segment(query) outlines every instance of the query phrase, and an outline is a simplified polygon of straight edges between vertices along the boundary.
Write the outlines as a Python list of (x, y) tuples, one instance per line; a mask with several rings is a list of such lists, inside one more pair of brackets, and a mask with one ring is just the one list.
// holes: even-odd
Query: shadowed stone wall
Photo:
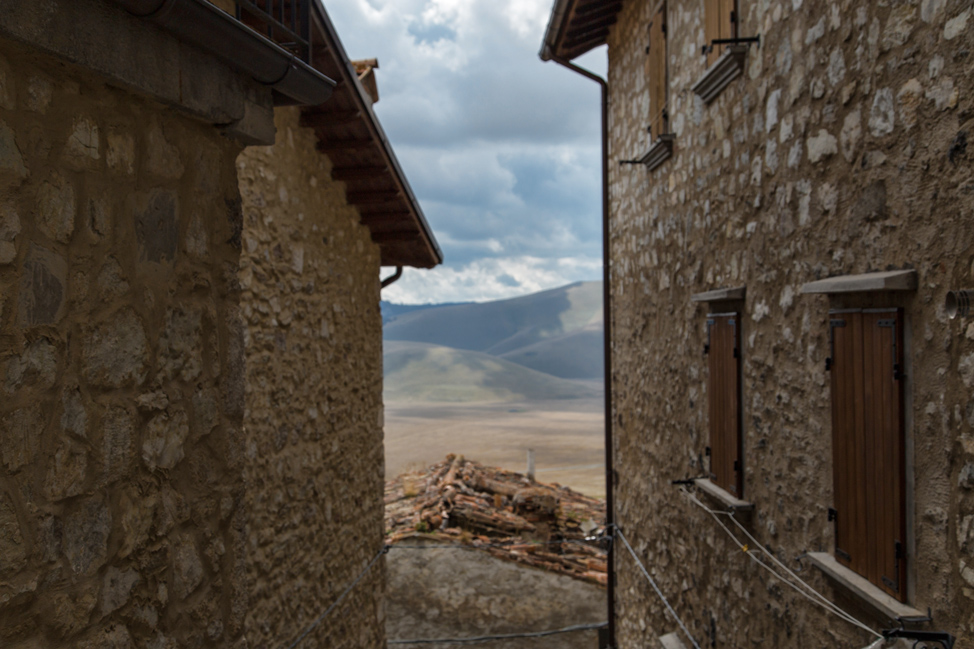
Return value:
[(243, 522), (240, 516), (243, 400), (242, 335), (235, 307), (241, 213), (234, 162), (240, 148), (211, 127), (108, 85), (83, 71), (3, 41), (0, 52), (0, 647), (174, 647), (225, 646), (242, 633), (245, 611)]
[[(246, 348), (246, 403), (244, 421), (246, 507), (251, 530), (246, 579), (252, 599), (246, 634), (252, 648), (277, 647), (289, 641), (325, 610), (381, 549), (383, 540), (383, 486), (381, 317), (379, 310), (379, 251), (355, 209), (345, 204), (343, 184), (331, 181), (329, 159), (317, 151), (314, 131), (300, 127), (300, 109), (279, 108), (275, 111), (278, 134), (275, 146), (248, 148), (237, 161), (244, 209), (243, 251), (240, 268)], [(352, 593), (304, 642), (308, 646), (355, 649), (384, 646), (384, 559), (380, 561)]]
[[(699, 640), (719, 646), (864, 646), (868, 637), (815, 608), (736, 551), (710, 517), (683, 501), (669, 480), (705, 473), (704, 447), (708, 444), (705, 340), (707, 307), (690, 302), (692, 293), (746, 284), (742, 323), (744, 495), (756, 505), (751, 533), (820, 590), (877, 629), (891, 624), (796, 558), (805, 551), (831, 551), (834, 541), (826, 510), (832, 503), (831, 403), (826, 359), (829, 306), (902, 306), (908, 320), (906, 410), (910, 476), (908, 565), (910, 602), (924, 612), (931, 607), (934, 627), (959, 635), (959, 646), (974, 641), (974, 454), (974, 323), (947, 319), (942, 305), (947, 290), (974, 286), (971, 149), (973, 17), (969, 3), (952, 0), (858, 3), (847, 0), (739, 0), (741, 36), (761, 35), (761, 47), (750, 47), (745, 72), (708, 107), (690, 89), (704, 72), (704, 2), (669, 0), (667, 21), (670, 129), (676, 137), (673, 157), (651, 172), (640, 166), (610, 165), (612, 236), (617, 520)], [(609, 37), (611, 160), (638, 158), (649, 147), (645, 65), (648, 24), (653, 3), (627, 1)], [(617, 556), (620, 647), (650, 646), (674, 624), (624, 551)], [(919, 290), (891, 295), (857, 295), (843, 301), (799, 293), (802, 284), (824, 277), (891, 269), (916, 268)]]
[[(390, 640), (464, 638), (488, 635), (551, 631), (571, 626), (604, 623), (606, 614), (606, 596), (604, 588), (568, 576), (531, 567), (491, 556), (485, 552), (459, 547), (419, 549), (393, 546), (388, 556), (388, 617), (386, 626)], [(536, 638), (522, 638), (482, 642), (475, 645), (487, 649), (590, 649), (597, 646), (598, 631), (593, 629)], [(405, 538), (402, 544), (407, 546), (438, 545), (419, 536)], [(458, 649), (471, 644), (442, 644), (443, 649)], [(431, 645), (403, 644), (404, 649), (417, 649)]]

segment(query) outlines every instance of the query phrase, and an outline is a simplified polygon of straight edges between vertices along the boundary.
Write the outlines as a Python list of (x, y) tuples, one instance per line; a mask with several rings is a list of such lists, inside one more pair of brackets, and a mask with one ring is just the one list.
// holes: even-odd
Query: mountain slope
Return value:
[(602, 314), (601, 282), (584, 282), (517, 298), (486, 303), (475, 303), (441, 306), (402, 313), (387, 322), (384, 328), (384, 339), (388, 341), (406, 341), (421, 342), (498, 355), (511, 353), (559, 336), (594, 327), (601, 330)]
[(384, 397), (386, 401), (464, 402), (469, 401), (517, 401), (601, 397), (601, 389), (590, 384), (562, 379), (527, 368), (504, 359), (476, 352), (414, 342), (386, 341), (384, 353)]
[(591, 326), (584, 329), (549, 338), (499, 354), (499, 357), (531, 369), (558, 377), (569, 379), (603, 379), (604, 372), (603, 332), (601, 326)]

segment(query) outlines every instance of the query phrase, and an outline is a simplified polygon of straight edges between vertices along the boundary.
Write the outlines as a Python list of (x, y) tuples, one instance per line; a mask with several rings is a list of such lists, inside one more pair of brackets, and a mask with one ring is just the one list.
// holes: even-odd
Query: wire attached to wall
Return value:
[(378, 560), (390, 550), (391, 546), (385, 544), (380, 551), (376, 554), (368, 564), (332, 604), (307, 627), (303, 633), (299, 636), (289, 645), (287, 649), (293, 649), (321, 623), (355, 587), (366, 575), (378, 561)]
[(694, 639), (681, 619), (677, 614), (664, 595), (653, 578), (649, 574), (642, 562), (634, 551), (620, 528), (616, 526), (615, 531), (637, 564), (641, 571), (664, 604), (666, 608), (678, 624), (695, 649), (701, 649), (699, 644)]
[(607, 622), (589, 624), (575, 625), (558, 629), (538, 632), (528, 632), (459, 638), (389, 640), (388, 645), (429, 644), (475, 644), (499, 640), (544, 637), (580, 631), (601, 629), (607, 626)]
[[(680, 488), (679, 492), (691, 502), (710, 514), (738, 548), (752, 560), (807, 599), (836, 616), (869, 633), (880, 641), (884, 639), (883, 635), (869, 627), (836, 605), (816, 590), (785, 565), (759, 542), (750, 533), (735, 517), (732, 512), (714, 510), (708, 507), (686, 489)], [(727, 517), (747, 538), (750, 544), (743, 544), (723, 522), (719, 516)], [(787, 577), (781, 574), (762, 560), (754, 552), (752, 548), (756, 548), (769, 557), (773, 563), (784, 571)]]

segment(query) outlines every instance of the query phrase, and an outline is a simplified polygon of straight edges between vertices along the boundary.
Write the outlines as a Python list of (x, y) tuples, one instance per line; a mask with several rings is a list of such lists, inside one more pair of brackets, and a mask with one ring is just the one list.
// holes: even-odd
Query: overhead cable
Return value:
[[(749, 531), (735, 518), (732, 512), (726, 512), (712, 509), (708, 507), (686, 489), (679, 490), (690, 501), (711, 515), (718, 524), (733, 541), (736, 546), (741, 550), (752, 560), (807, 599), (840, 618), (880, 639), (885, 637), (866, 625), (839, 607), (817, 591), (784, 564), (751, 535)], [(742, 544), (729, 528), (721, 521), (721, 515), (731, 520), (746, 536), (750, 544)], [(791, 579), (786, 578), (754, 554), (751, 544), (772, 560), (774, 564), (781, 568)]]
[(377, 562), (379, 558), (389, 551), (390, 546), (384, 545), (380, 551), (376, 554), (368, 564), (332, 604), (307, 627), (303, 633), (299, 636), (289, 645), (287, 649), (293, 649), (319, 625), (338, 605), (354, 588), (365, 576)]
[(436, 544), (391, 544), (390, 549), (397, 550), (401, 549), (414, 550), (441, 549), (454, 549), (473, 550), (493, 548), (530, 547), (570, 544), (577, 544), (598, 551), (605, 552), (600, 548), (592, 544), (593, 541), (602, 541), (607, 537), (593, 536), (583, 540), (575, 539), (569, 539), (552, 541), (520, 542), (511, 541), (507, 542), (471, 544), (456, 543)]
[(506, 634), (461, 638), (418, 639), (394, 640), (389, 640), (388, 645), (429, 644), (474, 644), (499, 640), (543, 637), (574, 632), (606, 628), (607, 622), (598, 623), (577, 625), (547, 631)]
[(615, 530), (618, 535), (646, 578), (662, 601), (671, 615), (676, 621), (695, 649), (701, 649), (700, 646), (691, 635), (683, 622), (669, 603), (655, 581), (649, 574), (642, 562), (634, 551), (620, 528), (616, 525)]

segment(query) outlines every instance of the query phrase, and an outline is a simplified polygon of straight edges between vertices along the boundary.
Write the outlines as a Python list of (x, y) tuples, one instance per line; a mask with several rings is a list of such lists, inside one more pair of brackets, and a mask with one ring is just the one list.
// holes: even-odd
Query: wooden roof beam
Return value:
[(423, 238), (421, 234), (418, 230), (396, 230), (398, 231), (378, 232), (372, 233), (372, 240), (380, 244), (388, 242), (413, 241)]
[(355, 151), (371, 149), (375, 146), (375, 142), (370, 139), (347, 139), (345, 140), (328, 140), (320, 142), (316, 147), (318, 151), (327, 154), (340, 153), (348, 151)]
[(394, 202), (402, 199), (402, 195), (398, 190), (388, 191), (367, 191), (362, 191), (346, 192), (346, 198), (347, 202), (353, 204), (369, 204)]
[(330, 105), (326, 102), (320, 106), (302, 111), (301, 120), (301, 125), (305, 127), (322, 127), (343, 125), (359, 121), (363, 116), (362, 112), (358, 110), (327, 110), (326, 107)]
[(605, 31), (581, 40), (572, 40), (562, 43), (561, 48), (571, 52), (586, 51), (594, 47), (604, 44), (609, 31)]
[(332, 176), (334, 180), (344, 182), (362, 180), (371, 180), (379, 178), (385, 179), (390, 176), (390, 169), (386, 166), (370, 166), (341, 167), (335, 166), (332, 171)]

